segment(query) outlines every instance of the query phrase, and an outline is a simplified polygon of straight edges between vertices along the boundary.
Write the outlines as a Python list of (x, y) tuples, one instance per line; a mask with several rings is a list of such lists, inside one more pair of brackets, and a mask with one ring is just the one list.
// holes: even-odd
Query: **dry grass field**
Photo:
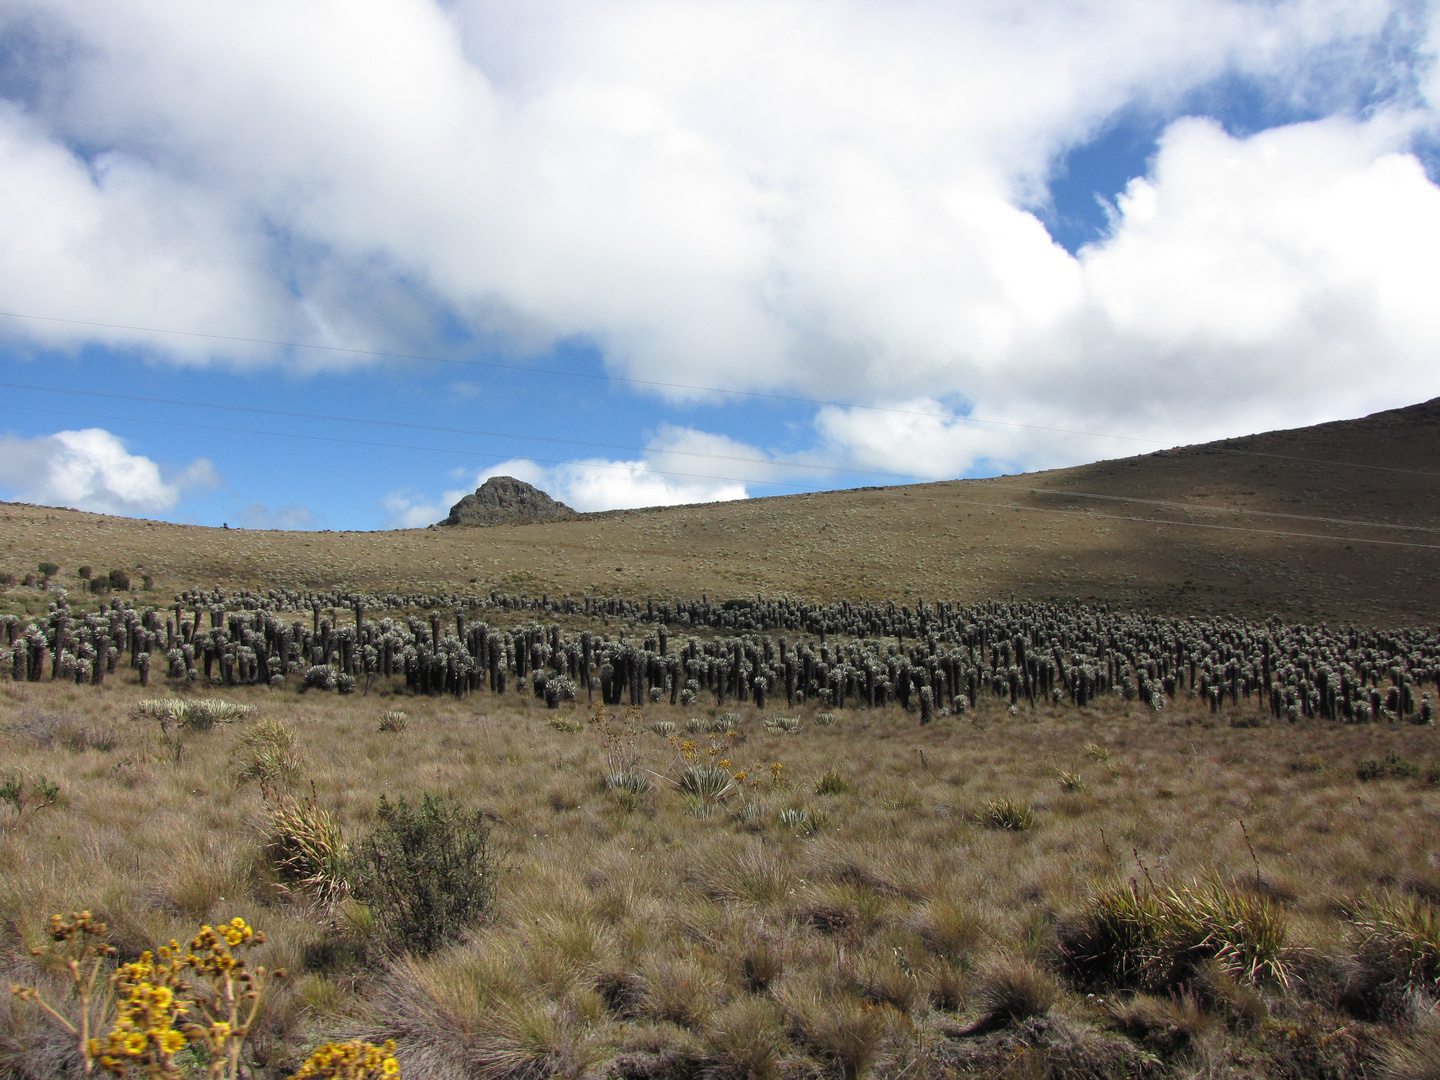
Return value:
[[(789, 595), (808, 599), (941, 597), (969, 602), (997, 597), (1105, 599), (1108, 603), (1184, 614), (1217, 612), (1376, 624), (1432, 623), (1440, 577), (1440, 401), (1366, 418), (1025, 476), (879, 488), (583, 516), (575, 521), (519, 526), (318, 533), (259, 532), (183, 526), (14, 504), (0, 505), (0, 570), (22, 578), (44, 560), (61, 566), (60, 581), (73, 587), (78, 566), (125, 570), (137, 585), (149, 574), (160, 597), (197, 585), (519, 593), (634, 597)], [(13, 589), (0, 600), (16, 611), (45, 601)]]
[[(1432, 715), (1440, 668), (1433, 599), (1440, 576), (1440, 402), (1365, 419), (1030, 476), (607, 514), (520, 527), (311, 534), (202, 529), (24, 506), (0, 506), (0, 570), (21, 575), (52, 561), (70, 595), (16, 585), (0, 600), (0, 975), (76, 1016), (46, 924), (52, 914), (90, 909), (120, 962), (238, 915), (267, 936), (249, 958), (273, 971), (240, 1062), (247, 1077), (282, 1080), (331, 1039), (393, 1040), (405, 1080), (1129, 1080), (1159, 1078), (1432, 1080), (1440, 1075), (1440, 748)], [(31, 999), (0, 1002), (0, 1080), (81, 1077), (78, 1044)], [(456, 603), (492, 592), (637, 600), (600, 606)], [(101, 596), (78, 591), (81, 564), (152, 586)], [(164, 1074), (183, 1080), (215, 1074), (192, 1041)], [(645, 600), (670, 598), (668, 644)], [(410, 593), (406, 609), (343, 591)], [(1009, 597), (1091, 602), (1008, 606)], [(1197, 619), (1137, 618), (1136, 608)]]
[[(591, 710), (582, 702), (553, 711), (526, 696), (425, 699), (389, 685), (365, 697), (232, 687), (225, 698), (258, 707), (250, 717), (195, 731), (138, 713), (142, 690), (124, 676), (101, 686), (1, 683), (0, 771), (21, 781), (21, 809), (0, 805), (0, 908), (8, 980), (43, 984), (46, 961), (29, 956), (50, 913), (87, 905), (104, 917), (123, 956), (238, 914), (270, 937), (259, 959), (290, 974), (271, 991), (252, 1041), (256, 1076), (286, 1076), (310, 1047), (332, 1036), (395, 1037), (405, 1077), (1152, 1076), (1433, 1076), (1440, 1031), (1426, 1017), (1440, 963), (1433, 920), (1410, 988), (1388, 981), (1413, 958), (1385, 935), (1366, 934), (1365, 911), (1407, 914), (1439, 898), (1440, 754), (1433, 727), (1277, 723), (1243, 707), (1214, 713), (1180, 705), (1160, 715), (1112, 696), (1084, 709), (987, 704), (923, 727), (899, 707), (843, 711), (831, 725), (810, 706), (795, 711), (798, 729), (786, 732), (753, 706)], [(428, 792), (485, 813), (495, 894), (493, 918), (466, 926), (428, 955), (398, 955), (356, 901), (286, 885), (269, 850), (278, 808), (314, 804), (332, 816), (353, 857), (384, 799), (418, 801)], [(1216, 888), (1279, 935), (1268, 953), (1278, 974), (1245, 980), (1202, 947), (1191, 964), (1129, 980), (1089, 975), (1069, 962), (1097, 889), (1128, 881), (1148, 890)], [(0, 1076), (64, 1075), (66, 1043), (23, 1001), (0, 1013)], [(675, 739), (712, 748), (747, 778), (715, 800), (689, 798), (673, 784), (685, 762)], [(1359, 781), (1356, 768), (1387, 755), (1417, 766), (1411, 775)], [(651, 777), (647, 791), (605, 787), (618, 756)], [(714, 734), (686, 731), (719, 715)]]

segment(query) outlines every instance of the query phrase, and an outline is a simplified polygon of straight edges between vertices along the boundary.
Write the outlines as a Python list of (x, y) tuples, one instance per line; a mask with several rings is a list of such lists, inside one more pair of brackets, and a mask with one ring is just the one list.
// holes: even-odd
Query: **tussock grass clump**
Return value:
[(1288, 987), (1289, 975), (1283, 954), (1288, 920), (1284, 909), (1268, 896), (1211, 879), (1200, 883), (1142, 889), (1135, 881), (1103, 889), (1092, 895), (1079, 919), (1061, 928), (1060, 949), (1067, 969), (1082, 983), (1151, 990), (1169, 989), (1189, 977), (1209, 959), (1234, 977), (1252, 983), (1268, 982)]
[(888, 1008), (807, 986), (783, 986), (776, 997), (786, 1016), (791, 1034), (832, 1067), (840, 1080), (858, 1080), (868, 1071), (893, 1023), (896, 1014)]
[(816, 783), (814, 789), (816, 794), (833, 796), (842, 794), (849, 790), (849, 784), (843, 776), (833, 767), (825, 772)]
[(987, 827), (998, 830), (1021, 832), (1031, 830), (1035, 824), (1035, 810), (1028, 802), (1009, 798), (1003, 798), (988, 802), (981, 816), (983, 822)]
[(781, 1012), (772, 1001), (751, 997), (734, 1001), (711, 1017), (707, 1033), (711, 1053), (706, 1074), (728, 1080), (776, 1080), (787, 1045)]
[(234, 770), (239, 782), (255, 781), (263, 786), (276, 787), (296, 783), (303, 770), (303, 759), (296, 749), (294, 732), (284, 722), (265, 720), (258, 723), (239, 740), (234, 753)]
[(1395, 892), (1387, 892), (1364, 899), (1347, 914), (1358, 940), (1360, 959), (1388, 980), (1436, 993), (1440, 991), (1440, 908), (1429, 898)]
[(985, 1024), (1011, 1023), (1046, 1014), (1055, 1004), (1058, 994), (1058, 987), (1053, 977), (1032, 962), (1017, 958), (1007, 958), (991, 962), (982, 973), (973, 998), (983, 1012)]
[(334, 816), (319, 806), (313, 787), (309, 799), (267, 795), (269, 815), (264, 832), (264, 850), (281, 888), (311, 897), (328, 904), (339, 900), (348, 889), (349, 849), (341, 827)]

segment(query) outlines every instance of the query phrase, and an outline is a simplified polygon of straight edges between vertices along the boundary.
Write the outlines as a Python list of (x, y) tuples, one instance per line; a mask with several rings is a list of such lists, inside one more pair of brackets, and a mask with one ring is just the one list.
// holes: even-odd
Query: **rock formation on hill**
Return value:
[(472, 494), (465, 496), (451, 508), (448, 517), (439, 525), (490, 525), (510, 523), (524, 523), (570, 519), (578, 516), (577, 512), (530, 484), (510, 476), (496, 476), (489, 479)]

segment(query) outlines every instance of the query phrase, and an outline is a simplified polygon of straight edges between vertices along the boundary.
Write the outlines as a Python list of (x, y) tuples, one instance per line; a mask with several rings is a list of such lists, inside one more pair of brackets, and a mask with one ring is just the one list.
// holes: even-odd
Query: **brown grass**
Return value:
[[(1350, 1060), (1410, 1077), (1431, 1035), (1414, 1011), (1429, 992), (1424, 965), (1382, 966), (1375, 929), (1355, 913), (1396, 912), (1384, 926), (1414, 927), (1432, 896), (1440, 791), (1420, 778), (1359, 782), (1354, 763), (1391, 752), (1426, 764), (1440, 756), (1432, 729), (1403, 725), (1231, 725), (1232, 716), (1176, 702), (1160, 715), (1110, 696), (1086, 710), (1042, 708), (1016, 716), (989, 704), (923, 727), (899, 708), (847, 711), (835, 726), (815, 725), (806, 705), (797, 733), (770, 732), (757, 709), (739, 707), (746, 758), (783, 762), (787, 789), (764, 777), (703, 817), (668, 784), (628, 801), (603, 785), (606, 745), (582, 704), (560, 711), (581, 721), (572, 731), (531, 698), (416, 699), (383, 684), (366, 698), (237, 687), (224, 696), (259, 708), (248, 721), (162, 735), (158, 721), (135, 716), (142, 693), (128, 668), (99, 687), (0, 682), (0, 773), (49, 777), (60, 789), (55, 803), (0, 820), (0, 962), (12, 982), (40, 974), (29, 952), (50, 913), (88, 907), (107, 920), (124, 956), (238, 913), (270, 935), (258, 962), (293, 973), (272, 995), (257, 1043), (270, 1076), (284, 1076), (322, 1038), (396, 1038), (407, 1077), (580, 1077), (617, 1069), (627, 1076), (844, 1077), (954, 1068), (983, 1073), (995, 1062), (1135, 1064), (1153, 1059), (1179, 1071), (1347, 1045)], [(308, 889), (265, 851), (274, 810), (244, 767), (257, 748), (289, 742), (293, 810), (311, 799), (352, 840), (375, 826), (377, 800), (435, 792), (486, 811), (501, 870), (496, 918), (428, 958), (386, 961), (374, 919), (336, 889)], [(1210, 880), (1284, 908), (1294, 973), (1289, 990), (1269, 982), (1218, 992), (1192, 979), (1128, 1004), (1060, 983), (1056, 924), (1079, 916), (1096, 887), (1149, 873), (1158, 888)], [(45, 1031), (12, 1007), (0, 1017), (0, 1075), (35, 1075), (33, 1062), (57, 1062)], [(1034, 808), (1028, 831), (988, 828), (986, 808), (1007, 800)], [(664, 736), (639, 733), (640, 766), (664, 774), (675, 753)], [(114, 732), (108, 739), (37, 737), (35, 717), (60, 717), (74, 730)], [(786, 827), (781, 811), (805, 806), (826, 815), (819, 832)], [(649, 707), (646, 721), (713, 716), (714, 709)], [(380, 732), (381, 716), (403, 705), (405, 732)], [(1056, 769), (1087, 775), (1084, 793), (1056, 784)], [(1292, 769), (1306, 755), (1324, 760), (1324, 770)], [(832, 769), (846, 785), (814, 794)]]

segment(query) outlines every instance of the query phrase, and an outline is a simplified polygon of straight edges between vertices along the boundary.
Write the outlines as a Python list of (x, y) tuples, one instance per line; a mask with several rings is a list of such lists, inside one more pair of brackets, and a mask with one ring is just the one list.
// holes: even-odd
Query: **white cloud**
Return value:
[[(1233, 72), (1286, 92), (1333, 95), (1337, 113), (1354, 103), (1317, 85), (1427, 78), (1422, 66), (1381, 72), (1375, 44), (1403, 23), (1386, 0), (1108, 0), (965, 3), (774, 0), (499, 3), (493, 0), (218, 0), (197, 6), (158, 0), (14, 0), (0, 20), (36, 64), (37, 88), (0, 112), (0, 296), (11, 311), (414, 351), (440, 315), (454, 315), (484, 340), (522, 350), (576, 338), (597, 343), (613, 370), (651, 380), (799, 393), (869, 403), (966, 400), (989, 419), (1189, 440), (1253, 425), (1306, 422), (1440, 393), (1440, 367), (1421, 363), (1432, 339), (1436, 191), (1407, 152), (1410, 128), (1436, 118), (1381, 108), (1364, 124), (1335, 119), (1234, 140), (1203, 121), (1178, 121), (1166, 134), (1152, 177), (1132, 185), (1118, 206), (1113, 235), (1075, 259), (1054, 244), (1033, 213), (1054, 161), (1128, 103), (1168, 109), (1196, 87)], [(821, 433), (857, 460), (960, 471), (979, 457), (1031, 464), (1082, 447), (1072, 440), (950, 423), (935, 429), (831, 411), (819, 416)], [(666, 477), (652, 459), (549, 475), (577, 500), (663, 500), (744, 490), (712, 479)], [(271, 362), (272, 351), (181, 339), (160, 346), (185, 361)], [(142, 340), (140, 334), (4, 321), (10, 333), (64, 342)], [(420, 501), (389, 512), (407, 522), (439, 506)], [(1344, 378), (1363, 357), (1366, 379)]]
[(661, 425), (643, 458), (632, 460), (590, 459), (547, 466), (528, 459), (512, 459), (480, 471), (474, 480), (477, 487), (492, 476), (507, 475), (531, 483), (572, 508), (584, 512), (601, 510), (725, 501), (747, 498), (747, 485), (763, 484), (793, 471), (771, 461), (764, 451), (721, 435), (670, 425)]
[(436, 523), (445, 518), (449, 511), (449, 507), (463, 495), (463, 491), (446, 491), (439, 502), (429, 501), (422, 495), (406, 489), (390, 491), (381, 501), (380, 508), (386, 512), (383, 528), (422, 528)]
[(212, 464), (202, 457), (168, 478), (164, 469), (145, 456), (129, 454), (121, 440), (104, 429), (93, 428), (30, 438), (0, 436), (0, 483), (10, 489), (17, 500), (120, 515), (161, 512), (173, 508), (186, 491), (219, 486), (220, 480)]
[(266, 504), (256, 503), (245, 508), (242, 514), (241, 523), (244, 528), (270, 530), (306, 530), (320, 528), (320, 519), (308, 508), (293, 504), (279, 507), (272, 511)]

